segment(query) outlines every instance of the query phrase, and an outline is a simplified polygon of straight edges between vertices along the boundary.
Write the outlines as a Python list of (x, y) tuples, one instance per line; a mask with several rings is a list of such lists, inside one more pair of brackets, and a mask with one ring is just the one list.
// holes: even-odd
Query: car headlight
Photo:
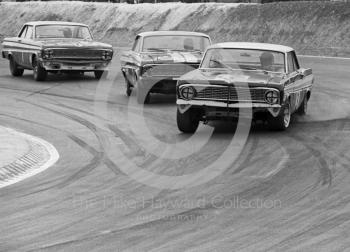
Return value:
[(190, 100), (194, 98), (196, 95), (196, 91), (194, 87), (190, 86), (185, 86), (180, 89), (180, 94), (182, 98), (186, 100)]
[(272, 104), (277, 104), (279, 101), (279, 92), (275, 90), (268, 90), (270, 91), (266, 91), (265, 95), (265, 99), (267, 103)]
[(54, 53), (52, 49), (44, 49), (42, 52), (42, 58), (45, 59), (49, 59), (53, 58), (53, 53)]
[(111, 50), (103, 50), (102, 53), (102, 59), (105, 60), (111, 60), (113, 55), (113, 51)]

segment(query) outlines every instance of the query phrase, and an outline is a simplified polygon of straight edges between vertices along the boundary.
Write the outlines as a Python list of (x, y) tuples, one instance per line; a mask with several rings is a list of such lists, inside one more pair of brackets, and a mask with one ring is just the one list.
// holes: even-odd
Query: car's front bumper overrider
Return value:
[(52, 60), (41, 60), (41, 64), (43, 68), (48, 71), (101, 71), (107, 71), (110, 61), (90, 61), (86, 60), (80, 61), (74, 61)]

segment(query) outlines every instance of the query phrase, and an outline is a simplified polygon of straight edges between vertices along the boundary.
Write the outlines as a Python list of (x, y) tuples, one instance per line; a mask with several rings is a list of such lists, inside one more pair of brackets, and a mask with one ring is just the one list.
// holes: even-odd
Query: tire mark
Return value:
[(267, 251), (278, 250), (285, 250), (286, 247), (289, 247), (296, 244), (300, 244), (305, 241), (309, 241), (313, 238), (321, 235), (329, 231), (342, 225), (345, 223), (350, 221), (350, 213), (346, 212), (346, 213), (339, 214), (320, 223), (310, 225), (305, 229), (294, 234), (284, 239), (278, 243), (271, 247), (267, 249)]
[[(90, 130), (95, 136), (99, 143), (99, 148), (100, 146), (101, 151), (97, 151), (97, 150), (88, 145), (80, 139), (73, 135), (69, 135), (73, 141), (76, 141), (80, 146), (84, 148), (94, 156), (90, 163), (82, 168), (65, 181), (64, 181), (59, 184), (61, 188), (68, 185), (76, 179), (80, 178), (78, 175), (85, 176), (94, 169), (101, 163), (105, 163), (108, 167), (112, 171), (118, 176), (122, 171), (107, 157), (105, 152), (103, 143), (104, 141), (102, 137), (98, 131), (99, 130), (96, 125), (88, 121), (81, 117), (65, 112), (63, 112), (37, 104), (26, 101), (25, 102), (56, 114), (60, 115), (76, 122), (82, 125)], [(107, 163), (103, 161), (108, 160)], [(116, 171), (120, 171), (117, 174)]]
[[(258, 148), (259, 139), (257, 137), (253, 137), (252, 140), (252, 142), (249, 154), (248, 153), (244, 159), (241, 164), (239, 164), (238, 168), (233, 171), (232, 174), (235, 175), (239, 173), (245, 169), (246, 168), (250, 166), (250, 165), (253, 161), (251, 160), (254, 155), (256, 152)], [(232, 166), (236, 163), (235, 162), (231, 164)]]
[(296, 140), (301, 144), (308, 150), (311, 152), (312, 156), (316, 159), (318, 164), (319, 164), (319, 169), (321, 176), (321, 186), (328, 185), (329, 188), (332, 184), (332, 171), (329, 169), (327, 161), (322, 157), (323, 153), (312, 145), (313, 144), (305, 143), (305, 136), (295, 135), (293, 135), (292, 139)]
[(24, 97), (27, 98), (34, 95), (39, 94), (44, 94), (44, 92), (45, 92), (52, 89), (60, 86), (64, 84), (65, 83), (60, 83), (56, 84), (47, 88), (42, 89), (37, 91), (32, 92)]

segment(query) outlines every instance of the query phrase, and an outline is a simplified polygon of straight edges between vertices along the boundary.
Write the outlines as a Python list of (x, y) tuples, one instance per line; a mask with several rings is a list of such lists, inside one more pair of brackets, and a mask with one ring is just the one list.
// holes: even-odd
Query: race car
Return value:
[(5, 38), (2, 44), (3, 48), (2, 53), (2, 57), (9, 60), (10, 73), (14, 76), (22, 76), (25, 69), (33, 70), (34, 79), (38, 81), (44, 81), (48, 73), (67, 72), (77, 72), (81, 73), (86, 72), (94, 72), (96, 79), (100, 79), (107, 68), (113, 56), (113, 50), (111, 45), (94, 41), (88, 26), (80, 23), (51, 21), (38, 21), (26, 23), (21, 29), (17, 37)]
[(186, 73), (194, 69), (198, 68), (200, 61), (207, 46), (211, 44), (210, 37), (204, 33), (181, 31), (154, 31), (152, 32), (144, 32), (137, 35), (131, 50), (123, 52), (121, 58), (121, 68), (126, 84), (126, 93), (129, 97), (134, 89), (136, 89), (137, 101), (142, 104), (150, 102), (150, 93), (175, 94), (177, 78)]
[(275, 44), (239, 42), (227, 42), (213, 45), (207, 49), (199, 68), (180, 77), (177, 83), (177, 124), (180, 131), (187, 133), (192, 133), (196, 131), (200, 121), (218, 120), (239, 117), (248, 107), (252, 112), (252, 118), (266, 121), (271, 129), (278, 130), (284, 130), (289, 127), (292, 113), (306, 114), (307, 105), (310, 98), (314, 79), (311, 69), (300, 67), (295, 51), (289, 47)]

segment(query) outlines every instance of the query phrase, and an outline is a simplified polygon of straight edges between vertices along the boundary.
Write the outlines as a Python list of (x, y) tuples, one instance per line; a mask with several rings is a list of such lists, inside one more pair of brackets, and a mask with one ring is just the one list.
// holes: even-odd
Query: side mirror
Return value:
[(299, 72), (302, 78), (303, 78), (312, 74), (312, 69), (310, 68), (302, 68), (298, 70), (300, 71)]

